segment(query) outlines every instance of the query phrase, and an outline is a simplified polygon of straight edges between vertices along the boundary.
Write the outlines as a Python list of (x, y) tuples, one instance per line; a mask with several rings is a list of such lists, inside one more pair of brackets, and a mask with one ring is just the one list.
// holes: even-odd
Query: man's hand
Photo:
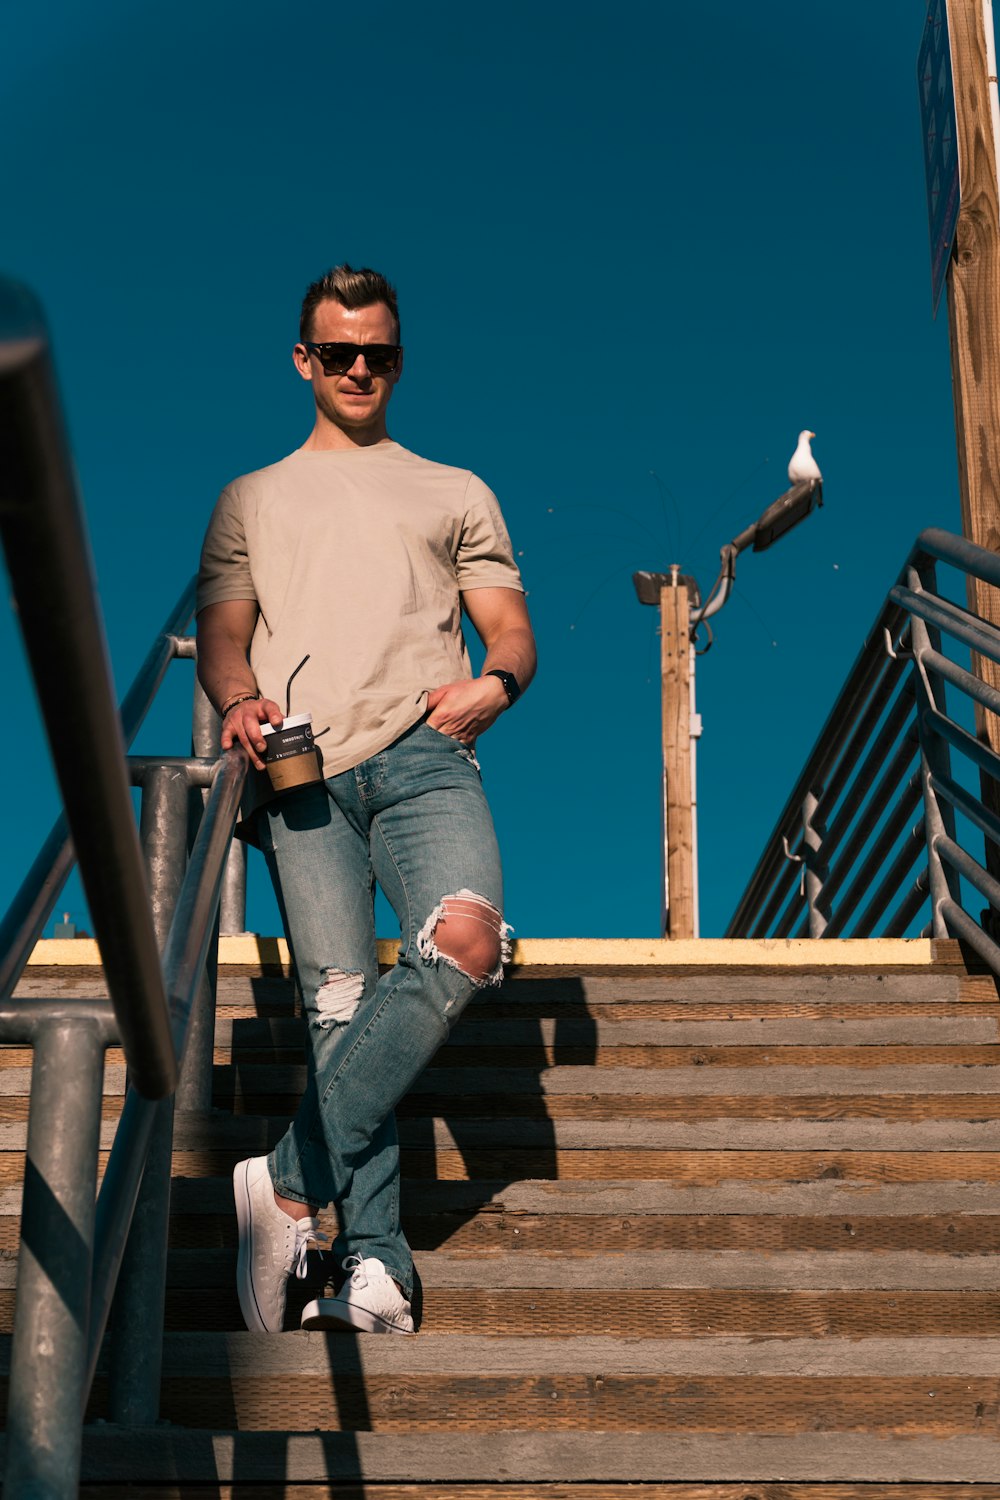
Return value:
[(429, 714), (426, 721), (430, 727), (455, 738), (468, 745), (472, 745), (478, 736), (490, 727), (508, 705), (506, 692), (501, 681), (494, 676), (453, 682), (431, 690), (427, 699)]
[(238, 741), (247, 749), (252, 763), (257, 770), (264, 770), (264, 762), (261, 758), (266, 749), (266, 741), (261, 732), (261, 724), (268, 722), (275, 728), (280, 728), (283, 722), (283, 714), (278, 704), (272, 700), (263, 698), (256, 700), (248, 700), (233, 706), (226, 715), (223, 724), (220, 743), (224, 751)]

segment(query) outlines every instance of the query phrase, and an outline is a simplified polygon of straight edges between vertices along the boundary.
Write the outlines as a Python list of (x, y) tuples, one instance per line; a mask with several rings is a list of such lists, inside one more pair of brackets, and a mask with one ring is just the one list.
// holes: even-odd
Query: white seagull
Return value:
[(804, 429), (799, 435), (797, 446), (788, 466), (788, 476), (793, 485), (813, 481), (823, 482), (821, 472), (812, 453), (810, 443), (817, 435), (813, 432)]

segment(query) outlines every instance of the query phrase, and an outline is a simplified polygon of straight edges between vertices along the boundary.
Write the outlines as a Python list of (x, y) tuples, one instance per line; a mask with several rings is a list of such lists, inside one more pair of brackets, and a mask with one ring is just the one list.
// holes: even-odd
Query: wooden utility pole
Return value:
[[(1000, 206), (991, 94), (991, 52), (987, 45), (983, 0), (947, 0), (961, 178), (961, 205), (947, 285), (952, 374), (963, 534), (979, 546), (1000, 552)], [(1000, 627), (1000, 599), (998, 591), (970, 576), (966, 590), (970, 610)], [(976, 705), (977, 737), (1000, 754), (1000, 719)], [(1000, 690), (1000, 666), (975, 654), (972, 668), (981, 679)], [(1000, 815), (1000, 788), (991, 777), (982, 774), (983, 801)], [(1000, 879), (1000, 849), (986, 840), (987, 867)]]
[(691, 754), (690, 613), (687, 584), (675, 578), (672, 584), (660, 588), (663, 758), (663, 836), (665, 866), (663, 928), (664, 936), (674, 939), (694, 937), (694, 875)]

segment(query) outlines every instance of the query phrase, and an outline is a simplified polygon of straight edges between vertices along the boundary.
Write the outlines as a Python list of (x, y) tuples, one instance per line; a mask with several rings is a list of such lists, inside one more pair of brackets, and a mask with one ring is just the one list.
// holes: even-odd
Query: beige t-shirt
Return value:
[(209, 525), (201, 556), (197, 608), (230, 600), (255, 599), (260, 612), (250, 648), (250, 664), (261, 692), (286, 710), (286, 682), (307, 654), (308, 658), (291, 687), (291, 713), (311, 712), (315, 734), (329, 728), (319, 742), (327, 778), (349, 768), (386, 747), (423, 716), (429, 689), (473, 675), (461, 628), (460, 592), (486, 587), (523, 588), (495, 495), (473, 473), (422, 459), (391, 440), (366, 448), (295, 452), (278, 463), (236, 479), (223, 490)]

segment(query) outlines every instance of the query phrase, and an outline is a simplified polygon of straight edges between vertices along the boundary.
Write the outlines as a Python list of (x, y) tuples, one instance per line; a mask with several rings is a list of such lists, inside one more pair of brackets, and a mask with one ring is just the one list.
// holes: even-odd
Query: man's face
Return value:
[[(318, 357), (299, 342), (292, 356), (301, 376), (312, 383), (315, 402), (320, 412), (337, 427), (350, 431), (384, 427), (385, 411), (402, 368), (402, 355), (395, 371), (387, 375), (372, 375), (361, 354), (346, 374), (326, 375)], [(332, 298), (319, 304), (314, 314), (311, 342), (342, 342), (358, 344), (393, 344), (397, 341), (395, 324), (387, 306), (381, 302), (360, 309), (348, 309)]]

